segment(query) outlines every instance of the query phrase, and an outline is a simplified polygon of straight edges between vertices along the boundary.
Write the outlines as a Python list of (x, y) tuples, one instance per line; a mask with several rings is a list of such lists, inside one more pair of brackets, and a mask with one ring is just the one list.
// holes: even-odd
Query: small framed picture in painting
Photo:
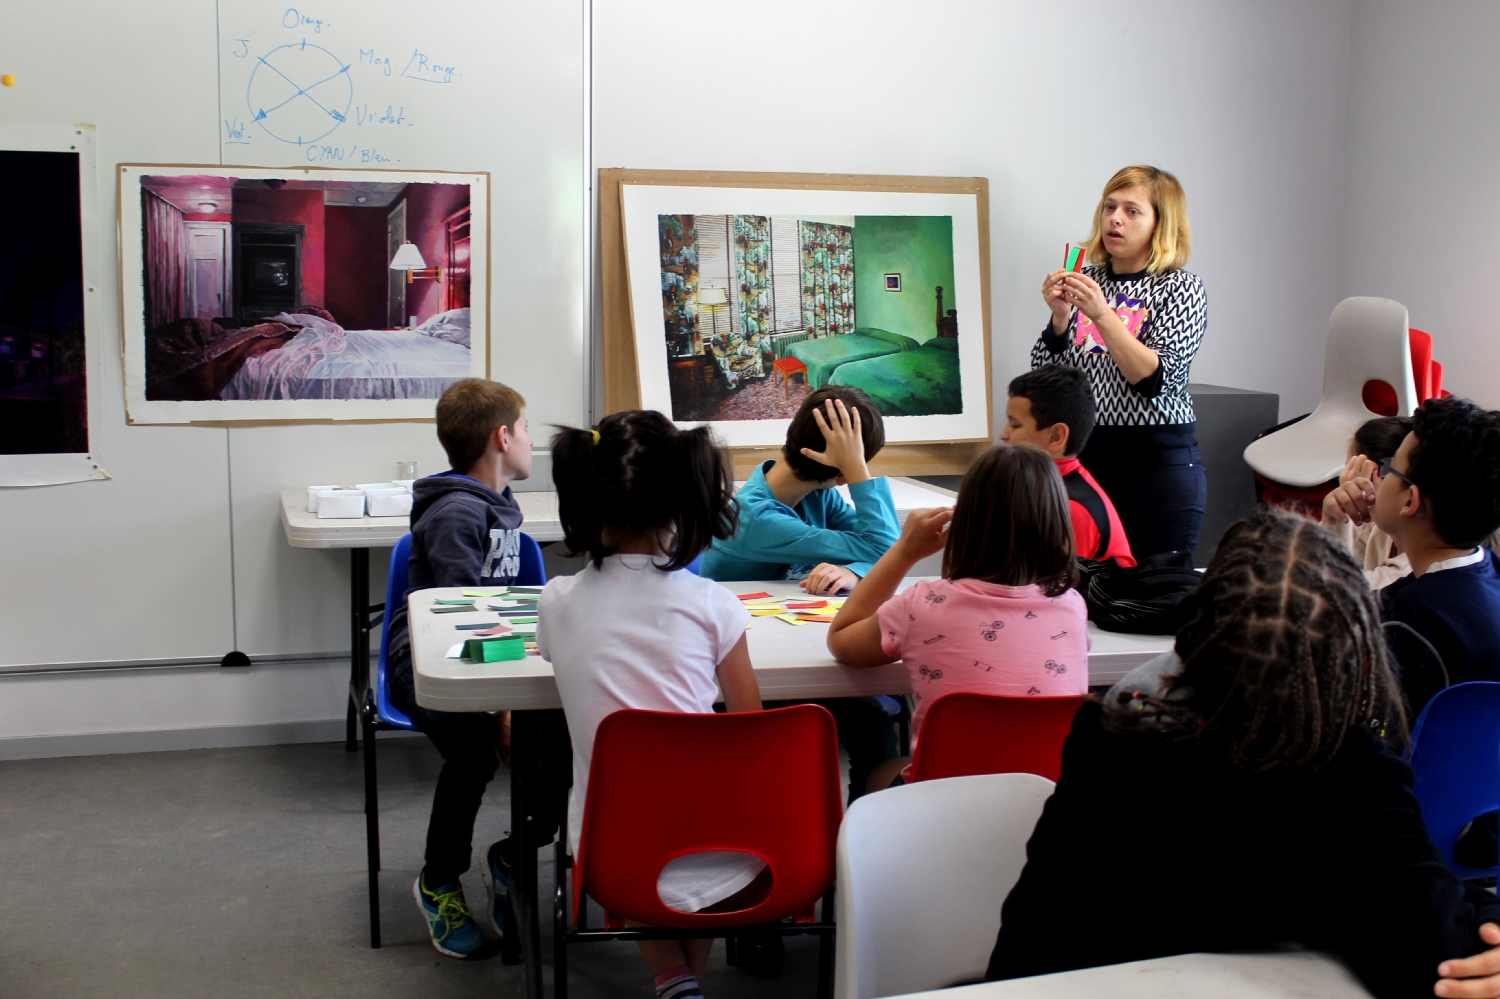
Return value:
[(899, 292), (902, 290), (901, 273), (886, 273), (884, 276), (884, 289), (888, 292)]

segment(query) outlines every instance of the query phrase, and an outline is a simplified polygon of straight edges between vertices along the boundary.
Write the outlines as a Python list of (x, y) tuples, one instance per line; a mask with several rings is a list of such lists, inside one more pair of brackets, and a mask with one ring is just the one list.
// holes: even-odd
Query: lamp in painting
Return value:
[(724, 307), (728, 304), (726, 290), (721, 287), (707, 287), (698, 289), (697, 302), (700, 308), (707, 308), (710, 313), (713, 339), (717, 340), (719, 333), (717, 327), (717, 309)]
[(408, 284), (418, 279), (439, 279), (441, 275), (441, 268), (428, 268), (426, 263), (419, 250), (412, 241), (405, 241), (397, 251), (390, 264), (390, 269), (405, 271)]

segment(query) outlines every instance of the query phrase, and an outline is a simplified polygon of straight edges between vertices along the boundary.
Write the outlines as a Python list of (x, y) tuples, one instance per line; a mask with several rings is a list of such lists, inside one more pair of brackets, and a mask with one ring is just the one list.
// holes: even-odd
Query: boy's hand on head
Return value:
[(860, 577), (846, 567), (823, 563), (816, 566), (799, 585), (810, 595), (824, 595), (846, 589), (852, 589), (859, 582)]
[(1477, 997), (1492, 999), (1500, 996), (1500, 926), (1492, 922), (1481, 925), (1479, 933), (1481, 941), (1492, 946), (1488, 949), (1465, 959), (1444, 962), (1438, 969), (1440, 979), (1434, 986), (1434, 995), (1462, 999)]
[(904, 556), (914, 562), (944, 550), (948, 537), (948, 528), (953, 516), (953, 507), (939, 507), (914, 510), (907, 516), (902, 533), (896, 544)]
[(864, 443), (858, 407), (846, 407), (841, 399), (828, 399), (822, 408), (814, 409), (813, 415), (824, 437), (824, 451), (816, 452), (809, 448), (800, 450), (804, 456), (835, 469), (851, 484), (867, 481), (871, 478), (864, 456)]

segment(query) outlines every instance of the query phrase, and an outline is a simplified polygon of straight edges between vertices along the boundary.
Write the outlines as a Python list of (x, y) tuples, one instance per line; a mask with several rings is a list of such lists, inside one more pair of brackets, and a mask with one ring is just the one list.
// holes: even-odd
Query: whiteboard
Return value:
[(409, 17), (414, 8), (390, 6), (386, 16), (374, 16), (371, 3), (330, 0), (301, 8), (263, 0), (223, 0), (219, 7), (220, 135), (224, 163), (277, 166), (300, 165), (361, 168), (429, 165), (435, 147), (472, 131), (486, 31), (452, 31), (470, 19), (472, 3), (444, 3), (441, 18)]

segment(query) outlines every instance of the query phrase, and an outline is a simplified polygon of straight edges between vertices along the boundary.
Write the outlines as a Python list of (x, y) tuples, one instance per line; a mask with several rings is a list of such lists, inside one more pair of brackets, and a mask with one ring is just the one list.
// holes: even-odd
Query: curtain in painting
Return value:
[(146, 327), (149, 331), (193, 313), (193, 255), (185, 219), (181, 211), (150, 191), (142, 190), (142, 196), (145, 284)]
[(801, 287), (804, 328), (815, 338), (852, 332), (855, 328), (854, 263), (852, 227), (832, 224), (802, 221), (801, 226)]
[(666, 336), (670, 356), (679, 356), (701, 352), (697, 314), (698, 270), (698, 255), (696, 242), (695, 219), (694, 215), (658, 215), (659, 227), (661, 288)]
[(741, 329), (747, 337), (762, 335), (771, 332), (771, 291), (770, 218), (746, 215), (738, 215), (734, 217), (736, 282), (738, 290), (738, 309)]

